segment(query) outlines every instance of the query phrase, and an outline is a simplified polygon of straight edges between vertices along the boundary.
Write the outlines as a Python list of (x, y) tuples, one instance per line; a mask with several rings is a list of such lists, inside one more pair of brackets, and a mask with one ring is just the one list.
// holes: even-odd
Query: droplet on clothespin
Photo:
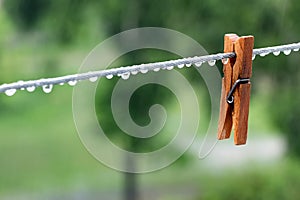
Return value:
[(229, 58), (224, 58), (223, 57), (222, 62), (224, 65), (228, 64), (229, 60)]

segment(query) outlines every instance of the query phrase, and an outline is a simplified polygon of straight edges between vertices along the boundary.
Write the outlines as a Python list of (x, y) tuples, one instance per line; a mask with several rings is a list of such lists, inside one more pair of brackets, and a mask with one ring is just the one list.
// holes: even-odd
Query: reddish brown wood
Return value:
[(234, 143), (237, 145), (241, 145), (246, 143), (247, 139), (250, 96), (251, 85), (250, 83), (238, 85), (233, 93), (234, 101), (234, 105), (226, 103), (226, 98), (229, 92), (233, 85), (238, 79), (243, 78), (251, 78), (252, 74), (252, 57), (254, 41), (254, 36), (249, 36), (239, 37), (235, 34), (227, 34), (224, 38), (224, 52), (235, 52), (237, 57), (230, 59), (228, 63), (223, 65), (224, 78), (222, 80), (222, 88), (220, 104), (220, 112), (218, 130), (218, 139), (224, 139), (229, 138), (233, 125), (234, 129)]
[(254, 41), (254, 37), (252, 36), (245, 36), (241, 37), (237, 40), (236, 41), (234, 45), (235, 47), (236, 58), (233, 69), (233, 77), (232, 79), (233, 83), (239, 78), (251, 78), (252, 74), (252, 57)]
[[(226, 97), (230, 90), (232, 85), (232, 78), (233, 66), (235, 62), (235, 58), (231, 58), (227, 64), (223, 64), (223, 67), (224, 77), (222, 80), (222, 87), (220, 103), (220, 110), (218, 128), (218, 139), (220, 140), (229, 138), (231, 133), (232, 127), (232, 106), (229, 105), (226, 101)], [(225, 53), (234, 51), (234, 45), (236, 41), (239, 37), (235, 34), (226, 34), (224, 38), (224, 51)]]
[(246, 144), (247, 139), (248, 125), (248, 118), (250, 99), (250, 94), (251, 84), (249, 83), (247, 84), (243, 84), (238, 87), (234, 99), (235, 97), (234, 104), (233, 120), (234, 132), (234, 142), (237, 146), (238, 145)]
[[(233, 94), (234, 98), (233, 119), (234, 133), (234, 141), (236, 145), (240, 145), (245, 144), (247, 139), (248, 125), (248, 121), (250, 98), (250, 94), (251, 84), (249, 83), (247, 84), (240, 84), (236, 89)], [(252, 74), (252, 57), (254, 41), (254, 36), (246, 36), (244, 37), (240, 37), (235, 43), (236, 61), (233, 68), (233, 72), (232, 83), (234, 83), (237, 79), (242, 78), (251, 78)]]

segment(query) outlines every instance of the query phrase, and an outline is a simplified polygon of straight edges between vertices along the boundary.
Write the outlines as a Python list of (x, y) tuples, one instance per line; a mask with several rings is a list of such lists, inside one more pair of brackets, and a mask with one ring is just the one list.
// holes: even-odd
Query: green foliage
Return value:
[(270, 102), (270, 109), (272, 117), (275, 122), (282, 132), (286, 134), (286, 136), (289, 146), (290, 153), (295, 156), (299, 158), (300, 156), (300, 127), (299, 121), (300, 111), (299, 103), (300, 101), (300, 95), (299, 97), (300, 88), (298, 87), (299, 83), (298, 84), (299, 80), (297, 79), (289, 82), (294, 82), (294, 84), (291, 83), (290, 87), (286, 87), (287, 82), (284, 86), (279, 86), (276, 88), (279, 92), (274, 91), (275, 98)]
[(227, 171), (222, 175), (217, 175), (213, 177), (208, 177), (208, 180), (202, 183), (200, 199), (221, 200), (253, 200), (251, 199), (265, 200), (298, 199), (299, 195), (300, 179), (299, 162), (290, 161), (284, 162), (276, 167), (268, 167), (258, 168), (254, 166), (245, 170), (239, 171)]
[[(96, 109), (99, 122), (111, 140), (115, 141), (118, 145), (125, 149), (136, 152), (147, 152), (156, 150), (165, 145), (170, 141), (165, 141), (159, 134), (153, 137), (146, 139), (135, 138), (128, 135), (121, 130), (116, 124), (113, 117), (111, 107), (111, 98), (114, 87), (118, 79), (113, 79), (109, 80), (101, 80), (101, 88), (98, 90), (96, 100)], [(130, 99), (129, 105), (125, 105), (129, 110), (132, 118), (135, 123), (140, 126), (145, 126), (150, 123), (149, 112), (150, 107), (155, 104), (163, 105), (167, 110), (172, 109), (179, 109), (178, 106), (171, 106), (176, 98), (168, 89), (158, 85), (149, 84), (139, 88), (139, 89), (134, 92)], [(169, 53), (157, 50), (145, 50), (143, 51), (138, 51), (132, 52), (120, 58), (123, 63), (141, 63), (145, 62), (145, 59), (161, 57), (161, 60), (167, 57), (175, 57)]]
[(13, 1), (4, 1), (4, 5), (7, 11), (11, 18), (15, 21), (19, 28), (26, 30), (33, 28), (37, 23), (40, 19), (42, 17), (45, 15), (45, 12), (51, 1), (47, 0), (42, 1), (38, 0), (17, 0)]
[[(170, 28), (186, 34), (198, 41), (211, 53), (222, 51), (224, 33), (234, 32), (240, 35), (251, 34), (255, 36), (255, 46), (258, 47), (299, 41), (300, 32), (299, 17), (300, 1), (262, 0), (243, 1), (237, 0), (222, 1), (218, 0), (188, 0), (184, 1), (158, 0), (147, 1), (135, 0), (122, 1), (118, 0), (99, 1), (95, 0), (4, 0), (3, 5), (5, 12), (0, 12), (0, 41), (1, 45), (0, 54), (1, 82), (7, 82), (19, 79), (26, 79), (70, 73), (76, 70), (67, 66), (78, 66), (88, 51), (102, 40), (121, 31), (136, 27), (155, 26)], [(29, 181), (39, 180), (40, 176), (47, 176), (47, 169), (57, 175), (48, 175), (47, 180), (53, 180), (54, 185), (61, 181), (60, 177), (75, 175), (79, 167), (83, 171), (90, 171), (90, 165), (86, 165), (82, 162), (78, 163), (78, 159), (86, 160), (86, 154), (74, 151), (81, 145), (69, 144), (71, 136), (64, 138), (62, 133), (51, 136), (54, 127), (47, 122), (54, 117), (53, 124), (61, 124), (65, 122), (63, 118), (55, 118), (55, 110), (61, 110), (61, 114), (66, 112), (69, 102), (56, 109), (51, 109), (68, 93), (60, 92), (61, 96), (48, 100), (41, 93), (34, 97), (18, 96), (9, 99), (5, 97), (0, 99), (1, 113), (1, 139), (1, 177), (0, 188), (24, 188), (28, 182), (39, 185), (39, 181), (33, 183)], [(290, 155), (300, 158), (300, 88), (299, 53), (288, 57), (282, 56), (277, 57), (255, 58), (253, 69), (253, 96), (257, 105), (263, 97), (269, 104), (264, 108), (258, 106), (264, 114), (255, 116), (256, 120), (273, 122), (273, 126), (286, 136)], [(299, 163), (292, 163), (270, 170), (260, 169), (244, 172), (233, 172), (226, 176), (217, 177), (206, 185), (202, 184), (200, 199), (298, 199), (299, 178)], [(110, 94), (116, 81), (103, 81), (103, 86), (97, 94), (96, 105), (99, 120), (110, 133), (109, 137), (123, 148), (139, 152), (147, 152), (164, 145), (164, 138), (154, 138), (143, 143), (139, 139), (134, 139), (121, 132), (114, 122), (109, 106), (99, 105), (110, 105)], [(149, 122), (148, 113), (149, 107), (155, 103), (160, 103), (171, 109), (177, 108), (172, 97), (165, 88), (148, 86), (135, 93), (130, 104), (132, 117), (137, 124), (144, 125)], [(145, 52), (143, 53), (132, 53), (122, 60), (122, 65), (174, 58), (174, 55), (158, 52)], [(49, 160), (41, 157), (35, 151), (44, 148)], [(67, 127), (72, 127), (68, 121), (68, 126), (58, 127), (54, 130), (68, 133)], [(191, 80), (196, 79), (192, 71), (184, 74)], [(33, 133), (26, 138), (18, 137), (22, 132)], [(25, 158), (32, 159), (32, 155), (37, 163), (26, 162)], [(6, 152), (16, 157), (16, 161), (11, 161)], [(58, 166), (65, 159), (70, 159), (62, 166)], [(60, 144), (54, 139), (61, 138)], [(38, 135), (43, 132), (46, 136)], [(24, 168), (25, 173), (19, 172)], [(50, 117), (42, 119), (44, 115)]]

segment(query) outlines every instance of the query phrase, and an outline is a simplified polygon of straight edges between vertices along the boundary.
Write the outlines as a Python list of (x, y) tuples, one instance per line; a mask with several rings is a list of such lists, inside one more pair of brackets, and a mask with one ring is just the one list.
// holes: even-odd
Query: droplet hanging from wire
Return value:
[(42, 86), (42, 90), (46, 93), (50, 93), (52, 91), (53, 87), (53, 85), (51, 84), (49, 85), (44, 85)]
[(5, 94), (8, 96), (13, 96), (16, 92), (18, 90), (14, 89), (9, 89), (5, 91)]
[(31, 92), (35, 91), (36, 87), (34, 86), (30, 86), (25, 89), (29, 92)]

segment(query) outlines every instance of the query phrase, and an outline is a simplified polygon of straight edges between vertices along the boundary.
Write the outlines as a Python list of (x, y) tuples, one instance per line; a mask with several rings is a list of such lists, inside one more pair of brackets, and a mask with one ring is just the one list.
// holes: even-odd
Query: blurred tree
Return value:
[(18, 27), (24, 30), (28, 30), (35, 27), (35, 26), (40, 19), (41, 18), (47, 13), (45, 12), (51, 1), (49, 0), (42, 0), (44, 1), (36, 0), (16, 0), (14, 1), (4, 1), (4, 5), (7, 11), (7, 12), (11, 17), (17, 24), (17, 28)]
[[(42, 1), (36, 0), (20, 0), (10, 1), (6, 0), (4, 6), (11, 17), (21, 29), (28, 30), (42, 27), (60, 43), (72, 43), (78, 37), (83, 37), (79, 33), (80, 29), (88, 24), (92, 27), (99, 27), (95, 23), (90, 25), (88, 21), (102, 22), (103, 32), (109, 36), (131, 28), (147, 26), (154, 26), (165, 27), (177, 30), (189, 35), (201, 43), (210, 52), (220, 51), (223, 47), (223, 33), (234, 32), (241, 35), (251, 34), (256, 37), (256, 47), (277, 44), (281, 42), (290, 42), (299, 40), (300, 27), (299, 17), (300, 1), (292, 0), (284, 2), (280, 1), (267, 1), (255, 0), (251, 1), (229, 0), (225, 2), (218, 0), (188, 0), (184, 1), (158, 0), (146, 1), (134, 0), (122, 1), (118, 0), (102, 1), (93, 0), (89, 1), (69, 0), (65, 1), (55, 0), (46, 0)], [(299, 72), (297, 66), (300, 61), (299, 57), (292, 57), (284, 57), (259, 59), (255, 59), (255, 80), (262, 80), (266, 78), (273, 80), (271, 89), (265, 92), (270, 95), (269, 112), (277, 127), (287, 134), (290, 152), (300, 157), (300, 125), (299, 120), (300, 108), (298, 104), (300, 98), (299, 87)], [(158, 87), (148, 87), (132, 101), (135, 119), (140, 119), (140, 123), (146, 123), (148, 119), (144, 112), (153, 102), (147, 95), (151, 94), (159, 102), (164, 102), (169, 98)], [(139, 140), (128, 136), (122, 136), (124, 148), (136, 151), (144, 151), (151, 147), (150, 143), (142, 147)], [(114, 137), (123, 135), (114, 124), (112, 118), (108, 118), (105, 123), (114, 130)], [(128, 175), (126, 185), (130, 185), (129, 190), (134, 193), (134, 181), (133, 176)], [(97, 105), (109, 105), (111, 100), (103, 97), (97, 98)], [(127, 58), (132, 63), (144, 62), (130, 54)], [(107, 89), (103, 94), (108, 94), (115, 83), (111, 81), (105, 85)], [(95, 15), (85, 18), (83, 14), (86, 10), (90, 11), (94, 10)], [(106, 108), (98, 107), (99, 112), (110, 113)], [(265, 90), (265, 88), (259, 88), (254, 85), (254, 96), (258, 90)]]
[[(111, 108), (111, 94), (118, 79), (112, 79), (110, 80), (103, 80), (101, 90), (97, 93), (96, 104), (97, 115), (102, 128), (109, 138), (112, 141), (124, 149), (130, 152), (149, 152), (154, 151), (165, 145), (165, 141), (161, 138), (160, 134), (149, 138), (138, 138), (130, 136), (123, 132), (115, 123)], [(168, 89), (161, 86), (155, 85), (144, 85), (136, 91), (131, 97), (129, 105), (123, 105), (128, 107), (132, 118), (138, 125), (143, 126), (147, 125), (150, 121), (148, 112), (150, 107), (155, 104), (165, 105), (166, 110), (168, 107), (166, 101), (171, 99), (173, 95)], [(139, 199), (137, 176), (136, 174), (124, 172), (124, 196), (126, 200), (130, 200)], [(145, 56), (154, 58), (161, 57), (167, 57), (171, 55), (160, 51), (154, 51), (146, 50), (144, 51), (139, 51), (127, 54), (122, 63), (142, 63)], [(125, 158), (124, 168), (130, 170), (134, 170), (136, 166), (135, 160), (130, 160)], [(148, 98), (150, 94), (151, 98)]]
[[(300, 99), (300, 72), (298, 67), (300, 60), (299, 54), (292, 54), (287, 57), (283, 56), (269, 61), (264, 65), (265, 71), (269, 73), (269, 77), (272, 79), (271, 94), (269, 102), (270, 117), (272, 118), (275, 124), (280, 130), (284, 134), (286, 135), (288, 143), (288, 149), (291, 155), (300, 158), (300, 109), (299, 105)], [(277, 41), (289, 42), (287, 43), (299, 41), (300, 30), (299, 21), (299, 16), (300, 2), (295, 0), (290, 0), (277, 6), (281, 6), (281, 12), (272, 17), (280, 16), (276, 23), (281, 25), (276, 31), (281, 34)], [(274, 43), (278, 43), (275, 40)]]

